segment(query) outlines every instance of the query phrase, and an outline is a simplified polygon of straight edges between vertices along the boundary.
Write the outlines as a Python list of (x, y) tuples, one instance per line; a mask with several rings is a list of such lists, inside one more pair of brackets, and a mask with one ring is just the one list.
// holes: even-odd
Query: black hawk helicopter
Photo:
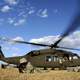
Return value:
[(75, 53), (73, 53), (69, 51), (64, 50), (62, 49), (76, 50), (80, 50), (80, 49), (77, 49), (65, 47), (61, 47), (58, 45), (61, 41), (75, 30), (80, 26), (80, 14), (78, 11), (78, 13), (74, 15), (73, 19), (70, 23), (68, 27), (61, 35), (59, 39), (60, 40), (58, 40), (53, 44), (48, 45), (46, 44), (32, 43), (34, 42), (21, 41), (8, 39), (4, 39), (0, 38), (0, 40), (6, 41), (11, 42), (9, 41), (22, 44), (29, 44), (38, 46), (49, 47), (49, 48), (42, 49), (38, 50), (33, 50), (26, 54), (22, 56), (10, 57), (5, 57), (0, 47), (0, 60), (5, 62), (9, 64), (13, 64), (17, 65), (17, 67), (19, 70), (19, 72), (24, 72), (25, 69), (28, 63), (30, 63), (33, 67), (46, 68), (54, 68), (52, 69), (57, 68), (61, 68), (65, 67), (63, 68), (72, 67), (80, 66), (80, 59), (79, 55), (78, 55)]

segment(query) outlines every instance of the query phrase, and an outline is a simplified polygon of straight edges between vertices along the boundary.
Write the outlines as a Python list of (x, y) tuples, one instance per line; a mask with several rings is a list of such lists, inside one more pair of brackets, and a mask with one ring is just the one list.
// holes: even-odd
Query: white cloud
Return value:
[(13, 40), (25, 41), (24, 40), (22, 37), (18, 36), (12, 39)]
[(37, 14), (39, 16), (43, 18), (49, 17), (48, 16), (48, 10), (46, 9), (40, 9)]
[(25, 13), (25, 11), (21, 11), (23, 12), (20, 12), (18, 16), (23, 16)]
[[(74, 48), (80, 48), (80, 31), (77, 31), (75, 32), (71, 35), (63, 39), (59, 44), (59, 46), (63, 47)], [(48, 36), (37, 39), (31, 39), (30, 42), (40, 43), (47, 44), (52, 44), (59, 39), (59, 35), (57, 36)]]
[(26, 21), (26, 19), (19, 19), (18, 21), (14, 23), (14, 26), (19, 26), (25, 23)]
[(29, 10), (28, 14), (32, 14), (35, 13), (35, 7), (31, 7), (27, 9), (29, 9)]
[(6, 5), (2, 7), (1, 10), (3, 12), (8, 12), (12, 9), (7, 5)]
[(7, 43), (12, 45), (15, 44), (15, 41), (24, 41), (24, 39), (22, 37), (18, 36), (16, 37), (8, 40), (10, 41)]
[(14, 23), (14, 19), (10, 18), (8, 18), (8, 22), (9, 24), (13, 24)]
[(26, 22), (26, 18), (18, 19), (18, 20), (15, 18), (8, 18), (7, 20), (7, 24), (8, 23), (14, 26), (18, 26), (22, 25)]
[(47, 36), (37, 39), (31, 39), (30, 42), (40, 43), (47, 44), (53, 44), (57, 39), (58, 41), (58, 36)]
[(4, 1), (10, 4), (10, 5), (14, 5), (18, 3), (18, 0), (6, 0)]
[(21, 11), (18, 15), (18, 16), (24, 18), (25, 20), (28, 16), (28, 12), (25, 12), (28, 10), (24, 11)]
[(27, 13), (29, 14), (33, 14), (35, 11), (36, 10), (31, 10)]

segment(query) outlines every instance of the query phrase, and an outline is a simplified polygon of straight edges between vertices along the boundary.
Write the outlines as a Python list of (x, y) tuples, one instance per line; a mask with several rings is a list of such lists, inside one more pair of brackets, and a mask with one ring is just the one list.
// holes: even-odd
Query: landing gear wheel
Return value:
[(46, 66), (45, 68), (44, 66), (44, 70), (47, 70)]
[(51, 68), (51, 70), (54, 70), (54, 68)]

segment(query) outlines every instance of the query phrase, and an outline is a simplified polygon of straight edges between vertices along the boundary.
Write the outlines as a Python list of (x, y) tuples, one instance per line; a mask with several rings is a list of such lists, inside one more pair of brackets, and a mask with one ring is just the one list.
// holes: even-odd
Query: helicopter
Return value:
[[(0, 46), (0, 60), (5, 62), (9, 64), (13, 64), (16, 65), (19, 70), (19, 72), (22, 72), (20, 73), (24, 72), (25, 69), (28, 63), (29, 63), (34, 67), (38, 67), (46, 69), (47, 68), (53, 68), (53, 69), (57, 67), (60, 68), (64, 67), (65, 68), (67, 67), (80, 66), (80, 57), (75, 53), (73, 53), (69, 51), (63, 50), (64, 49), (76, 50), (80, 50), (80, 49), (75, 49), (73, 48), (61, 47), (57, 45), (67, 36), (71, 33), (77, 28), (79, 27), (80, 23), (80, 14), (77, 14), (74, 18), (72, 22), (64, 33), (60, 36), (59, 40), (58, 40), (53, 44), (48, 45), (46, 44), (33, 43), (31, 42), (21, 41), (8, 39), (4, 39), (0, 38), (1, 40), (11, 42), (9, 41), (16, 43), (25, 44), (29, 44), (38, 46), (49, 47), (49, 48), (42, 49), (38, 50), (33, 50), (26, 54), (22, 56), (10, 57), (5, 57), (3, 51), (2, 51)], [(77, 57), (76, 58), (76, 59), (73, 58)]]
[(7, 39), (0, 38), (0, 40), (11, 42), (22, 44), (27, 44), (39, 46), (45, 47), (49, 47), (48, 48), (36, 50), (33, 50), (29, 52), (22, 56), (10, 57), (5, 57), (3, 51), (2, 51), (0, 46), (0, 60), (5, 62), (9, 64), (13, 64), (16, 65), (16, 66), (19, 70), (19, 72), (23, 73), (26, 68), (26, 67), (28, 64), (29, 63), (34, 67), (45, 68), (43, 69), (49, 68), (53, 68), (51, 69), (58, 68), (62, 68), (73, 67), (80, 66), (80, 56), (76, 53), (75, 53), (65, 50), (62, 49), (75, 50), (80, 50), (80, 49), (77, 49), (65, 47), (60, 47), (58, 44), (66, 37), (76, 30), (80, 25), (80, 13), (78, 13), (74, 15), (73, 19), (70, 24), (69, 24), (67, 29), (60, 35), (59, 39), (52, 44), (48, 45), (50, 44), (43, 44), (30, 42), (24, 41), (15, 40)]

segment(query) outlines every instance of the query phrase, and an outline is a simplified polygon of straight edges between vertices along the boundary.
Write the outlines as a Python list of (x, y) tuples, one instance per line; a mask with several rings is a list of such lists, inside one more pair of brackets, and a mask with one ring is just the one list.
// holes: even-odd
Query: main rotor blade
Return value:
[(59, 47), (59, 48), (71, 50), (75, 50), (80, 51), (80, 49), (72, 48), (63, 47)]
[(20, 43), (29, 44), (34, 45), (41, 46), (45, 47), (43, 46), (50, 47), (50, 45), (42, 44), (29, 42), (23, 41), (11, 40), (11, 42)]
[(51, 48), (56, 47), (58, 46), (56, 45), (58, 45), (60, 41), (62, 41), (63, 38), (67, 36), (79, 27), (80, 23), (80, 0), (77, 0), (77, 13), (74, 15), (73, 20), (65, 31), (61, 36), (59, 40), (57, 41), (52, 45), (51, 44)]
[(57, 46), (62, 39), (67, 36), (79, 27), (80, 23), (80, 13), (78, 13), (74, 18), (72, 22), (68, 27), (66, 31), (65, 29), (65, 31), (61, 36), (59, 40), (54, 43), (51, 47), (54, 48), (52, 47), (57, 47)]
[(50, 47), (50, 45), (44, 44), (35, 43), (31, 42), (24, 41), (12, 40), (8, 38), (6, 38), (0, 37), (0, 41), (1, 40), (9, 42), (17, 43), (28, 44), (39, 46), (48, 47)]

